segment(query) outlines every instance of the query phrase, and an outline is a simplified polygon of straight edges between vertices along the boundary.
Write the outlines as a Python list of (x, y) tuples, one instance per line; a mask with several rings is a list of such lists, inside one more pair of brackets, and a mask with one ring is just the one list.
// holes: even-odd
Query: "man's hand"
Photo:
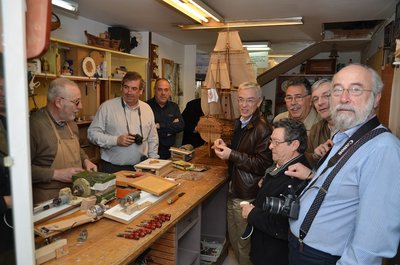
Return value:
[(246, 204), (242, 204), (240, 205), (242, 209), (242, 216), (244, 219), (248, 219), (247, 218), (249, 214), (255, 206), (252, 204), (248, 203)]
[(53, 176), (53, 180), (55, 180), (66, 183), (71, 183), (72, 181), (72, 175), (76, 174), (85, 170), (82, 168), (66, 168), (64, 169), (55, 169), (54, 172)]
[(285, 172), (286, 175), (297, 178), (301, 180), (307, 180), (312, 178), (313, 177), (312, 170), (300, 163), (295, 163), (297, 164), (290, 165), (288, 168)]
[(329, 139), (324, 143), (315, 148), (313, 155), (314, 160), (315, 159), (319, 159), (325, 155), (333, 146), (333, 142)]
[(11, 195), (6, 195), (8, 196), (3, 196), (3, 198), (6, 204), (6, 206), (8, 209), (12, 208), (12, 199)]
[(228, 160), (231, 152), (232, 150), (228, 147), (227, 146), (225, 142), (221, 139), (218, 139), (214, 141), (214, 146), (213, 144), (212, 149), (214, 149), (215, 153), (220, 159), (224, 160)]
[(96, 164), (92, 163), (89, 159), (85, 159), (84, 162), (84, 166), (87, 171), (92, 171), (97, 172), (97, 168)]
[(135, 141), (135, 137), (129, 134), (126, 134), (118, 136), (117, 141), (117, 145), (120, 146), (126, 147), (132, 145)]
[(179, 123), (179, 118), (176, 118), (171, 122), (175, 123)]

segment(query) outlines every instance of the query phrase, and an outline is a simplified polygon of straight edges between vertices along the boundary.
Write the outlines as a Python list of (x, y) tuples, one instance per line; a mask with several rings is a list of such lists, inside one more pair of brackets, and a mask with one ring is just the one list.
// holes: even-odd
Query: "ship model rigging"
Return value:
[(238, 31), (224, 31), (219, 32), (216, 44), (211, 54), (208, 69), (204, 83), (201, 90), (201, 105), (204, 115), (199, 122), (197, 128), (202, 138), (211, 145), (216, 139), (220, 138), (229, 143), (233, 132), (234, 124), (234, 120), (240, 116), (238, 105), (238, 95), (237, 90), (239, 85), (244, 82), (256, 82), (256, 75), (251, 64), (249, 54), (242, 44)]

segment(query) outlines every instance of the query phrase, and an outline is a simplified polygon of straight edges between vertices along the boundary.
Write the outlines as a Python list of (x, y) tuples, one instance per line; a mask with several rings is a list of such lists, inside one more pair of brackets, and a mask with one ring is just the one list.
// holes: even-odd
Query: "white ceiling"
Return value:
[[(285, 50), (277, 51), (281, 47), (289, 48), (303, 42), (308, 43), (321, 40), (322, 23), (356, 21), (380, 19), (389, 19), (395, 12), (397, 0), (202, 0), (222, 16), (226, 21), (243, 20), (251, 20), (303, 16), (304, 25), (249, 28), (242, 28), (238, 30), (242, 41), (270, 41), (274, 52), (285, 52)], [(199, 50), (209, 52), (215, 44), (218, 30), (208, 30), (184, 31), (176, 27), (177, 24), (194, 24), (193, 20), (169, 7), (160, 0), (76, 0), (79, 4), (79, 15), (112, 26), (123, 26), (133, 31), (148, 31), (156, 33), (183, 44), (196, 44)]]

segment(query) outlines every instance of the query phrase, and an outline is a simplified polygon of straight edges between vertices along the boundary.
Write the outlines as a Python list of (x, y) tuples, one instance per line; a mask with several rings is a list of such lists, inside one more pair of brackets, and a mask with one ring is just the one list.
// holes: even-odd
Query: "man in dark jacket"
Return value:
[(250, 204), (244, 204), (242, 208), (242, 215), (253, 229), (251, 236), (251, 246), (250, 257), (254, 265), (289, 265), (289, 259), (288, 234), (289, 228), (288, 217), (288, 213), (280, 211), (280, 213), (276, 214), (278, 208), (276, 203), (271, 207), (263, 209), (263, 205), (266, 201), (266, 197), (276, 199), (285, 200), (284, 196), (288, 197), (291, 193), (287, 185), (291, 185), (296, 195), (299, 195), (302, 190), (305, 186), (305, 182), (299, 179), (286, 176), (285, 172), (290, 165), (300, 162), (309, 167), (306, 157), (304, 155), (307, 145), (307, 134), (306, 129), (302, 122), (286, 118), (272, 124), (274, 128), (269, 146), (272, 151), (272, 156), (275, 163), (271, 168), (267, 170), (265, 176), (260, 183), (261, 188), (254, 203)]
[(201, 106), (201, 98), (197, 98), (192, 100), (187, 103), (182, 115), (185, 124), (182, 142), (182, 145), (189, 144), (196, 148), (204, 144), (204, 141), (197, 130), (197, 125), (199, 121), (201, 116), (204, 116)]
[(230, 148), (221, 138), (216, 140), (213, 147), (218, 157), (229, 162), (229, 175), (231, 179), (227, 209), (228, 229), (229, 238), (237, 260), (242, 265), (251, 264), (249, 257), (250, 245), (250, 240), (241, 240), (240, 237), (246, 228), (247, 222), (242, 218), (241, 211), (240, 202), (244, 200), (250, 201), (255, 199), (259, 188), (257, 184), (264, 174), (266, 169), (272, 165), (271, 151), (268, 148), (268, 142), (272, 130), (270, 126), (265, 120), (258, 109), (262, 101), (262, 93), (259, 85), (252, 82), (245, 82), (240, 85), (238, 89), (238, 101), (241, 116), (236, 122)]
[(184, 123), (179, 107), (176, 103), (168, 100), (171, 95), (171, 91), (170, 84), (168, 80), (163, 78), (159, 78), (155, 83), (154, 88), (155, 96), (151, 99), (147, 101), (153, 111), (155, 119), (155, 122), (159, 139), (159, 146), (158, 153), (161, 159), (167, 159), (171, 157), (169, 149), (171, 146), (175, 145), (176, 138), (176, 134), (184, 130)]

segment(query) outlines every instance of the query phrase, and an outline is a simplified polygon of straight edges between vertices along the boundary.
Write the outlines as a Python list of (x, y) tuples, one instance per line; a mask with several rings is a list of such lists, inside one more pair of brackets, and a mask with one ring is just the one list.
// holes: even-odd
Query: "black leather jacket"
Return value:
[[(244, 129), (243, 133), (240, 138), (237, 148), (233, 149), (229, 157), (229, 162), (231, 183), (232, 197), (247, 200), (256, 198), (257, 193), (259, 188), (257, 184), (260, 178), (264, 176), (265, 170), (273, 164), (271, 152), (268, 147), (268, 141), (272, 132), (272, 128), (266, 121), (258, 110), (256, 110), (251, 119)], [(239, 119), (235, 122), (235, 131), (240, 129), (241, 123)]]

